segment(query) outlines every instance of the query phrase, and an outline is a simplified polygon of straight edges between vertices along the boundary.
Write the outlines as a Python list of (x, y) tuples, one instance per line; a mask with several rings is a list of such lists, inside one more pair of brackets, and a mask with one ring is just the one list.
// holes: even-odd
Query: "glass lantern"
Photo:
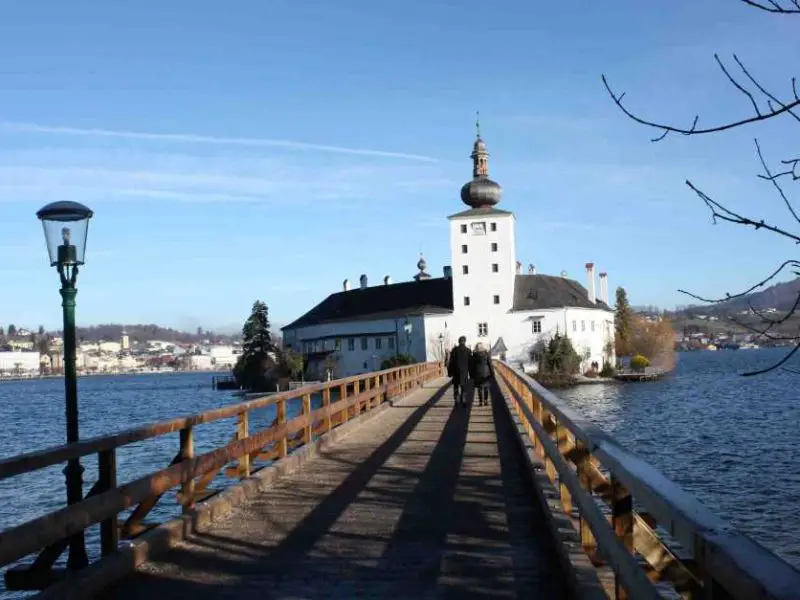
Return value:
[(50, 260), (51, 266), (70, 267), (84, 264), (84, 260), (89, 221), (94, 211), (79, 203), (68, 201), (59, 201), (46, 205), (37, 212), (37, 216), (42, 222)]

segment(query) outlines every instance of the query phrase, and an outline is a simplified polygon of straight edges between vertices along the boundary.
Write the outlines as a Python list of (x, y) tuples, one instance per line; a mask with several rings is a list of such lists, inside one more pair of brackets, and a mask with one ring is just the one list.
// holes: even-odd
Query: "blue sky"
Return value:
[(710, 295), (737, 291), (791, 255), (792, 246), (766, 234), (711, 223), (707, 211), (682, 183), (687, 177), (724, 202), (788, 224), (778, 198), (758, 179), (752, 138), (758, 136), (768, 159), (788, 158), (796, 123), (789, 120), (700, 139), (673, 137), (653, 145), (651, 132), (624, 119), (605, 93), (599, 77), (603, 72), (641, 115), (688, 123), (697, 112), (707, 122), (751, 113), (748, 101), (734, 92), (713, 63), (714, 51), (725, 57), (735, 51), (775, 92), (788, 92), (800, 45), (796, 18), (769, 16), (733, 0), (660, 0), (655, 2), (537, 3), (520, 1), (430, 0), (415, 3), (303, 0), (243, 1), (227, 5), (209, 0), (121, 3), (4, 0), (0, 5), (0, 236), (1, 324), (58, 327), (60, 316), (57, 275), (48, 266), (36, 209), (56, 199), (74, 199), (94, 208), (84, 269), (79, 278), (78, 323), (151, 322), (180, 327), (238, 328), (256, 298), (267, 301), (274, 322), (286, 323), (364, 272), (377, 284), (387, 273), (396, 281), (410, 279), (421, 251), (434, 274), (449, 262), (446, 215), (460, 211), (459, 188), (471, 175), (469, 157), (477, 108), (491, 155), (491, 176), (505, 187), (504, 208), (517, 213), (518, 258), (547, 274), (566, 270), (583, 283), (583, 263), (590, 261), (609, 273), (610, 287), (625, 285), (634, 304), (685, 304), (678, 287)]

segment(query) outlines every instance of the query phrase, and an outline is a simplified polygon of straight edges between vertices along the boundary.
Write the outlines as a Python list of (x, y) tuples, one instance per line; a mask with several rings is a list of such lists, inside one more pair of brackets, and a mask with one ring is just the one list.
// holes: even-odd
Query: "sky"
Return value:
[(738, 55), (766, 86), (786, 98), (800, 47), (800, 17), (772, 16), (733, 0), (622, 0), (600, 3), (451, 0), (400, 3), (363, 0), (243, 0), (233, 3), (192, 0), (120, 2), (0, 0), (0, 325), (60, 328), (59, 280), (48, 262), (36, 209), (54, 200), (76, 200), (94, 209), (77, 299), (78, 324), (151, 322), (186, 329), (239, 329), (256, 298), (267, 302), (273, 323), (286, 324), (364, 272), (375, 285), (388, 274), (397, 282), (412, 278), (421, 252), (435, 276), (449, 263), (447, 215), (460, 211), (459, 187), (470, 178), (475, 111), (480, 110), (482, 134), (490, 152), (490, 175), (505, 188), (501, 207), (517, 214), (517, 259), (551, 275), (564, 271), (584, 284), (586, 261), (609, 273), (609, 287), (625, 286), (633, 304), (667, 307), (689, 303), (678, 288), (713, 297), (741, 290), (793, 255), (790, 244), (766, 233), (711, 222), (708, 211), (684, 184), (687, 178), (728, 205), (792, 227), (779, 197), (759, 178), (753, 140), (757, 136), (768, 161), (791, 157), (798, 123), (787, 119), (704, 137), (673, 136), (652, 144), (653, 131), (625, 119), (602, 87), (601, 73), (641, 116), (687, 125), (699, 112), (702, 125), (753, 114), (750, 102), (727, 82), (712, 57)]

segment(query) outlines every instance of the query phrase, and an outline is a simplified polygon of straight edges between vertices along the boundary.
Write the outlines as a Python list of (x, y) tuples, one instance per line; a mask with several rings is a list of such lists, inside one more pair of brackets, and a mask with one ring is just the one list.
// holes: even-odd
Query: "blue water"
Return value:
[(698, 499), (715, 513), (734, 523), (738, 528), (800, 569), (800, 477), (800, 403), (797, 392), (800, 376), (781, 369), (756, 377), (741, 377), (741, 372), (770, 366), (785, 355), (784, 349), (679, 353), (677, 369), (671, 376), (656, 382), (580, 386), (567, 390), (558, 390), (558, 395)]

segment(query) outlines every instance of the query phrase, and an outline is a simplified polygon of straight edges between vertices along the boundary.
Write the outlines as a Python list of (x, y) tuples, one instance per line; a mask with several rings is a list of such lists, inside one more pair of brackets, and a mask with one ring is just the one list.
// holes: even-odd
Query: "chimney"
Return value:
[(443, 274), (444, 278), (449, 279), (452, 277), (452, 267), (450, 266), (444, 266), (443, 269)]
[(348, 279), (345, 279), (343, 282), (343, 289), (345, 292), (350, 290), (350, 283)]
[(607, 305), (609, 300), (608, 295), (608, 287), (607, 274), (608, 273), (604, 272), (599, 273), (600, 283), (600, 299)]
[(388, 275), (384, 277), (383, 282), (384, 280), (384, 285), (390, 285), (392, 282), (391, 277)]
[(596, 303), (595, 278), (595, 272), (593, 263), (586, 263), (585, 265), (587, 273), (588, 287), (587, 285), (588, 298), (589, 302), (593, 304)]
[(535, 265), (531, 264), (529, 264), (528, 267), (528, 273), (531, 275), (535, 275), (536, 273), (536, 269)]
[(516, 273), (519, 274), (521, 273), (522, 265), (523, 264), (519, 261), (516, 261)]
[(360, 277), (360, 288), (362, 289), (366, 289), (368, 284), (367, 274), (362, 274)]

